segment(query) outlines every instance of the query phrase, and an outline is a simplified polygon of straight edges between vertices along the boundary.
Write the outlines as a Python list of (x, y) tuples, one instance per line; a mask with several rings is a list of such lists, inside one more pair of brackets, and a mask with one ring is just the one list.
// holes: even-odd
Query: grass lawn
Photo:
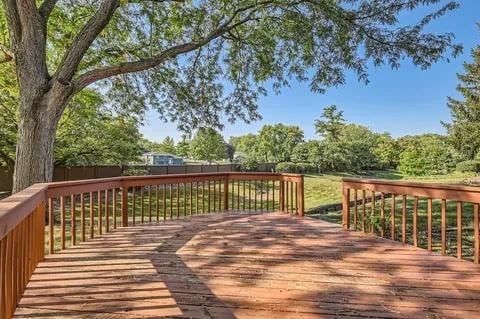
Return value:
[(341, 179), (344, 177), (362, 177), (387, 179), (394, 180), (412, 181), (441, 183), (468, 184), (475, 175), (471, 173), (454, 173), (442, 175), (434, 175), (415, 177), (404, 175), (397, 171), (393, 170), (388, 171), (373, 171), (363, 175), (357, 175), (342, 173), (330, 173), (315, 175), (305, 175), (305, 204), (306, 210), (322, 205), (342, 202), (341, 201)]

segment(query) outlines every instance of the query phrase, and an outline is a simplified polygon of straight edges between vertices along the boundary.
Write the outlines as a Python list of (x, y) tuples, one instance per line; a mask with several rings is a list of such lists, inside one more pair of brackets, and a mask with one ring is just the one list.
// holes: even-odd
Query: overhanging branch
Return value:
[[(247, 22), (255, 20), (254, 13), (260, 8), (259, 4), (266, 5), (273, 1), (264, 1), (256, 4), (237, 9), (227, 20), (216, 29), (202, 39), (174, 46), (165, 50), (159, 54), (153, 57), (137, 61), (127, 62), (112, 66), (101, 68), (86, 72), (78, 77), (73, 83), (75, 92), (79, 91), (93, 83), (113, 76), (130, 73), (138, 72), (150, 69), (156, 67), (164, 62), (181, 54), (193, 51), (207, 44), (213, 40)], [(253, 9), (244, 18), (234, 23), (232, 23), (239, 14), (248, 10)]]

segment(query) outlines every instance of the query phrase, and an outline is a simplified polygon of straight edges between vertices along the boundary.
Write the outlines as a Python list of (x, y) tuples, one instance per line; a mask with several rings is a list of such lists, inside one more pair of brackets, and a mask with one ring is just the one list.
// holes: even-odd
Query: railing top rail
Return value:
[(364, 189), (382, 192), (386, 192), (396, 194), (400, 194), (412, 196), (418, 196), (432, 198), (456, 200), (472, 202), (480, 202), (480, 187), (447, 184), (425, 183), (418, 182), (396, 181), (376, 179), (343, 178), (342, 180), (344, 187), (353, 188)]
[(408, 187), (421, 188), (437, 189), (454, 190), (458, 190), (472, 192), (476, 192), (480, 193), (480, 187), (460, 185), (454, 184), (430, 183), (422, 182), (398, 181), (393, 180), (377, 179), (350, 178), (342, 178), (342, 182), (359, 183), (364, 184), (387, 185), (404, 186)]
[(41, 201), (45, 200), (45, 192), (49, 185), (45, 183), (40, 183), (31, 186), (0, 201), (0, 240), (12, 229), (29, 214), (30, 214)]
[(298, 174), (272, 173), (266, 172), (213, 172), (211, 173), (199, 173), (179, 174), (136, 176), (125, 176), (95, 179), (42, 183), (36, 184), (20, 192), (6, 198), (0, 201), (0, 239), (2, 238), (29, 214), (30, 214), (39, 203), (49, 198), (75, 194), (92, 192), (105, 189), (136, 186), (149, 185), (157, 183), (192, 182), (206, 180), (210, 178), (217, 180), (226, 179), (233, 177), (239, 177), (264, 179), (273, 178), (280, 181), (283, 177), (287, 180), (295, 178), (300, 178), (304, 175)]

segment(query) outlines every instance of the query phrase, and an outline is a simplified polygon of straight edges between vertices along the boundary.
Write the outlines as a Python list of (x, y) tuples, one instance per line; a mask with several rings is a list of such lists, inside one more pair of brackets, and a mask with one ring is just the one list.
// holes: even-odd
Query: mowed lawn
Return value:
[(321, 205), (337, 203), (341, 202), (341, 179), (344, 177), (353, 177), (374, 178), (396, 180), (440, 183), (457, 184), (471, 184), (476, 178), (475, 174), (471, 173), (454, 173), (442, 175), (432, 175), (416, 177), (408, 176), (404, 175), (397, 171), (393, 170), (387, 171), (375, 171), (366, 173), (362, 175), (358, 175), (342, 173), (330, 173), (314, 175), (310, 174), (305, 175), (305, 206), (307, 211), (313, 208)]

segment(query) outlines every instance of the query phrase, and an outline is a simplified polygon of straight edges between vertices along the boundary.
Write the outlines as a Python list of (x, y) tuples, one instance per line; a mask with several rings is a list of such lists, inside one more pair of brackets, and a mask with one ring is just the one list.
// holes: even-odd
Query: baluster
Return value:
[(101, 195), (101, 191), (100, 189), (97, 193), (97, 197), (98, 205), (97, 209), (98, 217), (98, 231), (99, 235), (102, 235), (102, 226), (103, 228), (102, 221), (102, 217), (103, 219), (102, 212), (102, 204)]
[(381, 196), (381, 212), (380, 210), (381, 218), (381, 230), (380, 228), (381, 237), (384, 237), (385, 235), (385, 195), (382, 191)]
[(170, 220), (174, 219), (173, 218), (173, 184), (169, 184), (169, 190), (170, 188), (169, 195), (170, 211)]
[(208, 213), (212, 212), (211, 211), (211, 185), (210, 181), (207, 182), (208, 192), (208, 200), (207, 198), (208, 206)]
[[(353, 223), (354, 227), (353, 227), (356, 231), (358, 228), (358, 193), (357, 189), (354, 189), (353, 196), (354, 194), (354, 199), (353, 216)], [(350, 197), (347, 199), (350, 200)]]
[(163, 219), (165, 222), (167, 214), (166, 197), (166, 186), (164, 183), (162, 186), (162, 197), (163, 215)]
[(457, 257), (458, 259), (462, 259), (462, 216), (463, 206), (463, 202), (459, 201), (457, 201)]
[(244, 179), (242, 183), (243, 183), (242, 187), (243, 187), (242, 193), (243, 192), (242, 209), (244, 212), (246, 209), (246, 205), (245, 207), (246, 199), (246, 182)]
[(198, 215), (199, 213), (199, 182), (196, 182), (195, 185), (196, 185), (195, 189), (196, 205), (195, 210), (195, 214)]
[(266, 210), (269, 211), (269, 198), (270, 200), (269, 191), (269, 181), (267, 180), (265, 181), (266, 185)]
[(118, 189), (114, 188), (112, 190), (112, 205), (113, 223), (113, 229), (116, 229), (117, 227), (117, 190)]
[(272, 182), (272, 211), (276, 211), (275, 198), (276, 184), (274, 179)]
[(183, 215), (184, 217), (187, 216), (187, 188), (186, 183), (183, 183), (183, 195), (184, 193), (183, 200)]
[[(48, 199), (49, 220), (49, 254), (54, 254), (54, 222), (55, 224), (54, 215), (54, 206), (53, 199), (51, 198)], [(1, 303), (1, 299), (0, 301)]]
[(263, 209), (263, 182), (261, 179), (260, 184), (260, 210), (262, 213)]
[(132, 187), (132, 222), (134, 226), (136, 223), (136, 188), (134, 187)]
[(432, 198), (428, 198), (427, 203), (427, 234), (428, 232), (427, 241), (427, 249), (430, 251), (432, 251), (432, 206)]
[(189, 209), (189, 215), (192, 216), (193, 214), (193, 182), (190, 182), (189, 185), (189, 198), (190, 196), (189, 201), (190, 206)]
[(395, 220), (396, 206), (396, 195), (394, 194), (392, 194), (391, 211), (391, 239), (394, 240), (396, 239)]
[(216, 181), (213, 181), (213, 211), (216, 212), (216, 197), (217, 199), (216, 194)]
[(202, 189), (201, 193), (202, 199), (202, 213), (205, 213), (205, 181), (202, 181)]
[(418, 196), (415, 196), (414, 199), (413, 221), (413, 236), (414, 246), (417, 247), (418, 247)]
[(144, 209), (144, 185), (140, 186), (140, 190), (141, 204), (140, 209), (141, 207), (141, 222), (143, 225), (144, 221), (145, 214)]
[(292, 182), (290, 182), (290, 191), (291, 209), (292, 214), (296, 213), (295, 212), (294, 199), (294, 183)]
[(109, 190), (107, 189), (105, 189), (105, 232), (108, 233), (110, 229), (110, 225), (109, 206)]
[(407, 240), (406, 235), (406, 215), (407, 205), (406, 207), (407, 201), (406, 195), (403, 195), (402, 198), (402, 243), (404, 243), (405, 244)]
[(474, 227), (474, 263), (479, 264), (480, 260), (480, 231), (479, 226), (480, 228), (479, 221), (479, 206), (478, 202), (473, 204), (474, 215), (473, 219)]
[(444, 255), (446, 255), (446, 212), (447, 206), (446, 199), (442, 199), (441, 206), (441, 253)]
[(180, 218), (180, 183), (177, 183), (176, 186), (176, 214), (177, 219)]
[(90, 192), (89, 195), (89, 222), (90, 234), (90, 238), (94, 238), (94, 199), (93, 192)]
[(376, 234), (375, 229), (373, 222), (375, 219), (376, 199), (376, 195), (375, 191), (372, 191), (371, 194), (372, 198), (371, 203), (371, 212), (370, 227), (370, 231), (372, 234)]
[(251, 196), (252, 198), (251, 189), (251, 180), (249, 180), (248, 183), (249, 192), (248, 203), (248, 209), (250, 212), (251, 208)]
[(84, 242), (85, 240), (85, 217), (86, 219), (85, 212), (85, 198), (84, 193), (81, 193), (80, 196), (81, 218), (81, 225), (80, 223), (81, 231), (81, 241)]
[(362, 190), (362, 231), (365, 232), (366, 232), (366, 191), (364, 190)]
[(76, 245), (76, 208), (75, 195), (72, 194), (70, 198), (70, 203), (71, 231), (71, 245)]
[(61, 249), (64, 250), (65, 248), (65, 235), (66, 231), (65, 216), (65, 203), (64, 196), (61, 196), (60, 199), (60, 205), (61, 231)]
[(155, 193), (156, 203), (155, 207), (156, 213), (156, 221), (158, 222), (160, 218), (160, 213), (159, 196), (159, 184), (155, 185)]
[(148, 194), (149, 200), (148, 198), (149, 206), (149, 222), (153, 221), (152, 220), (152, 188), (151, 190), (152, 186), (153, 185), (148, 185)]

